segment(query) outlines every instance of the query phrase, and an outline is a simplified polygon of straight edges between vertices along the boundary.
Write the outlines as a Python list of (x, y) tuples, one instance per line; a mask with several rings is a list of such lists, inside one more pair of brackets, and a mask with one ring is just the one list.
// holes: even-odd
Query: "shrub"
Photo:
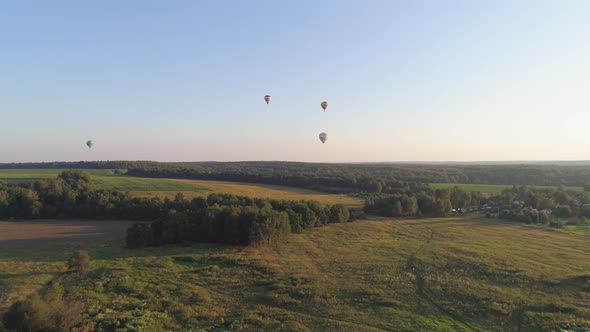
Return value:
[(88, 272), (91, 268), (91, 262), (90, 257), (87, 251), (83, 250), (79, 250), (74, 252), (68, 261), (68, 268), (79, 275)]
[(48, 287), (46, 291), (45, 292), (45, 296), (44, 296), (47, 303), (52, 304), (58, 304), (62, 303), (63, 298), (64, 294), (64, 290), (62, 286), (57, 282), (52, 282)]
[(350, 214), (349, 209), (342, 205), (333, 205), (330, 210), (329, 222), (332, 223), (339, 223), (346, 222), (350, 219)]
[(559, 206), (561, 207), (557, 208), (555, 212), (557, 216), (564, 217), (569, 217), (573, 215), (573, 213), (572, 209), (568, 206)]
[(42, 330), (49, 325), (50, 317), (49, 307), (46, 303), (42, 301), (39, 295), (35, 294), (22, 301), (18, 301), (12, 304), (8, 311), (3, 315), (3, 322), (6, 328), (21, 331), (35, 331)]

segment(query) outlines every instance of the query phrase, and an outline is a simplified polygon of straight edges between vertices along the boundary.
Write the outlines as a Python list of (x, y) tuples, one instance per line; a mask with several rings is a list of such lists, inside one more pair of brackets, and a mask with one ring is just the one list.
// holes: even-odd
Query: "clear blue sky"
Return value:
[[(0, 162), (71, 160), (255, 160), (348, 161), (590, 159), (590, 1), (228, 1), (14, 1), (0, 3)], [(323, 146), (317, 136), (324, 130), (330, 136)], [(262, 101), (265, 93), (274, 96), (270, 108)], [(331, 104), (325, 114), (318, 105), (325, 99)], [(84, 148), (85, 139), (95, 140), (93, 149)]]

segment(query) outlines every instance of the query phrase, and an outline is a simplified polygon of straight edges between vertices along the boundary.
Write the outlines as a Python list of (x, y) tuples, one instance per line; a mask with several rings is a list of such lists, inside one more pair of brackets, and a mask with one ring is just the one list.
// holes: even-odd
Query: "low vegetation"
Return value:
[[(211, 330), (249, 331), (254, 330), (310, 331), (325, 330), (367, 331), (518, 331), (550, 331), (554, 330), (585, 331), (590, 329), (590, 306), (587, 299), (590, 294), (590, 262), (586, 258), (590, 253), (587, 237), (525, 225), (486, 219), (461, 218), (367, 221), (329, 225), (289, 236), (283, 245), (274, 248), (240, 247), (205, 244), (124, 250), (122, 242), (85, 242), (93, 263), (93, 269), (81, 276), (68, 271), (61, 246), (43, 248), (45, 260), (37, 260), (31, 251), (14, 251), (16, 243), (7, 247), (13, 257), (3, 254), (0, 263), (4, 268), (19, 264), (20, 273), (7, 272), (13, 278), (23, 278), (44, 268), (47, 261), (56, 261), (57, 269), (45, 285), (31, 295), (36, 303), (49, 301), (47, 295), (53, 284), (61, 285), (65, 301), (81, 301), (82, 322), (74, 322), (78, 328), (102, 331)], [(21, 293), (22, 300), (27, 301), (29, 294)]]

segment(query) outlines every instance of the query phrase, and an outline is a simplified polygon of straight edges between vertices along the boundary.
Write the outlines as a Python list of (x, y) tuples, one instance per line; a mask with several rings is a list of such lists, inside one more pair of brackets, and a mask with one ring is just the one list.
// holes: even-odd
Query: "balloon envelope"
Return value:
[(322, 143), (325, 143), (328, 137), (328, 135), (327, 134), (322, 132), (322, 133), (319, 134), (319, 138)]
[(87, 142), (85, 143), (87, 147), (91, 148), (94, 144), (91, 140), (87, 140), (89, 141), (85, 141)]
[(321, 103), (321, 107), (323, 108), (324, 112), (328, 106), (328, 102), (324, 101)]
[(266, 95), (265, 94), (264, 99), (267, 104), (269, 104), (272, 98), (270, 95)]

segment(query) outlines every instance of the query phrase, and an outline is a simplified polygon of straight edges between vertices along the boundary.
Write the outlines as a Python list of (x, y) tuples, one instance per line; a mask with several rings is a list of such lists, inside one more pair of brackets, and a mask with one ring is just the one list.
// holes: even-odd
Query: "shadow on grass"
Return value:
[(36, 272), (30, 271), (32, 272), (18, 273), (0, 273), (0, 280), (4, 280), (13, 278), (30, 277), (41, 275), (55, 275), (63, 273), (64, 272), (60, 272), (56, 271), (55, 272), (43, 271)]

